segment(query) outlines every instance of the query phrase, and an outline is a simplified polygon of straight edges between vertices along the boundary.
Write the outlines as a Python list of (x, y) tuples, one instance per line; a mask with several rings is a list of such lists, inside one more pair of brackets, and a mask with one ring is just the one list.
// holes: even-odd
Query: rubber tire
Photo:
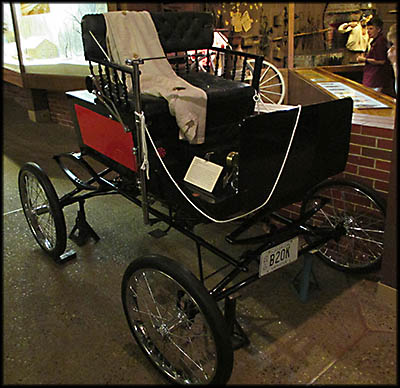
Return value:
[[(301, 212), (303, 215), (309, 203), (315, 195), (322, 191), (335, 186), (343, 186), (355, 189), (375, 203), (376, 207), (382, 212), (384, 219), (386, 215), (386, 201), (374, 190), (356, 181), (344, 179), (328, 179), (310, 190), (305, 197), (302, 203)], [(368, 263), (362, 267), (350, 267), (338, 264), (327, 257), (319, 250), (316, 254), (327, 264), (334, 268), (345, 272), (356, 273), (366, 273), (378, 270), (380, 268), (382, 260), (382, 256), (376, 261)], [(305, 238), (307, 242), (310, 242), (310, 238), (305, 233)], [(382, 237), (382, 243), (383, 241), (383, 235)]]
[[(19, 172), (18, 181), (20, 198), (25, 217), (32, 232), (37, 242), (41, 248), (55, 260), (59, 259), (61, 254), (65, 251), (67, 243), (67, 237), (65, 219), (59, 201), (57, 194), (49, 178), (42, 168), (37, 163), (29, 162), (22, 166)], [(54, 223), (56, 239), (54, 246), (50, 248), (43, 243), (38, 236), (33, 225), (29, 220), (26, 205), (27, 201), (26, 194), (26, 184), (24, 179), (27, 174), (31, 174), (35, 177), (45, 193), (50, 209)]]
[(123, 276), (121, 290), (122, 303), (125, 315), (132, 334), (146, 356), (163, 376), (172, 383), (178, 383), (166, 373), (161, 367), (157, 365), (147, 353), (140, 340), (137, 338), (127, 311), (126, 293), (129, 280), (134, 273), (146, 269), (152, 269), (160, 271), (171, 278), (187, 291), (187, 293), (195, 300), (208, 324), (213, 335), (215, 343), (217, 356), (217, 362), (216, 371), (213, 379), (206, 385), (224, 384), (228, 381), (231, 375), (233, 366), (233, 352), (231, 339), (224, 319), (215, 301), (200, 281), (185, 267), (180, 263), (176, 261), (160, 255), (147, 255), (134, 260), (130, 264), (127, 268)]

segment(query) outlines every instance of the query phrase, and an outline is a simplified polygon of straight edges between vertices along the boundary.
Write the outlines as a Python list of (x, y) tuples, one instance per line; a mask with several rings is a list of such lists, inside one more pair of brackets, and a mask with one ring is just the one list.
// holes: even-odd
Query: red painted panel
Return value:
[(133, 144), (132, 133), (126, 133), (120, 123), (79, 105), (75, 103), (75, 109), (83, 142), (86, 145), (115, 161), (134, 171), (137, 171), (136, 159), (132, 152)]

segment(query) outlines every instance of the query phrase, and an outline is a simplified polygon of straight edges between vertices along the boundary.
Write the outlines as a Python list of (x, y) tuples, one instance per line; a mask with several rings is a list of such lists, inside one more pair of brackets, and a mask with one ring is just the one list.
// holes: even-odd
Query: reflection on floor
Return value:
[[(59, 266), (43, 253), (34, 240), (22, 213), (18, 195), (17, 181), (18, 171), (25, 161), (35, 161), (45, 169), (55, 186), (59, 196), (73, 188), (52, 158), (54, 154), (78, 150), (74, 131), (52, 124), (38, 124), (28, 121), (26, 112), (12, 101), (4, 100), (3, 206), (3, 331), (3, 384), (166, 384), (145, 358), (129, 333), (120, 301), (120, 285), (123, 272), (132, 260), (146, 253), (156, 253), (180, 260), (197, 275), (195, 243), (173, 230), (165, 237), (156, 239), (147, 233), (155, 227), (143, 226), (141, 209), (120, 196), (99, 197), (86, 202), (86, 213), (89, 221), (101, 239), (78, 248), (70, 239), (67, 247), (77, 250), (77, 258)], [(237, 303), (237, 318), (251, 341), (249, 346), (236, 351), (230, 384), (397, 384), (397, 314), (394, 308), (382, 302), (377, 296), (376, 275), (352, 276), (336, 271), (314, 259), (314, 270), (320, 289), (311, 290), (305, 303), (301, 302), (291, 282), (304, 263), (301, 257), (298, 261), (266, 276), (241, 291)], [(212, 241), (220, 241), (222, 248), (236, 250), (223, 241), (225, 226), (213, 224), (199, 227), (199, 232)], [(69, 233), (74, 224), (77, 207), (73, 205), (64, 209)], [(207, 271), (218, 268), (218, 259), (204, 252)]]

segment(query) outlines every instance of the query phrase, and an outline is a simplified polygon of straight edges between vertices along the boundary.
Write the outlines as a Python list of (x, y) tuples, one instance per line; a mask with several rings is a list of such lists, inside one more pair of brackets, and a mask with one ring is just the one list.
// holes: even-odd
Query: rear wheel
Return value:
[(315, 237), (306, 233), (305, 237), (308, 242), (314, 242), (318, 235), (318, 231), (322, 232), (331, 230), (336, 232), (337, 237), (321, 247), (317, 253), (325, 262), (338, 269), (353, 272), (363, 272), (375, 270), (379, 268), (382, 260), (383, 250), (386, 204), (375, 191), (357, 182), (337, 179), (324, 182), (313, 189), (307, 196), (303, 202), (301, 211), (303, 213), (321, 202), (325, 198), (328, 202), (306, 223), (314, 229)]
[(56, 192), (49, 178), (39, 165), (29, 162), (24, 165), (20, 170), (18, 180), (20, 197), (23, 209), (26, 219), (35, 238), (41, 248), (55, 259), (59, 258), (61, 254), (65, 251), (67, 238), (65, 220)]
[(131, 332), (144, 353), (158, 370), (173, 384), (225, 384), (230, 377), (233, 364), (233, 350), (224, 319), (215, 301), (197, 278), (180, 263), (162, 256), (150, 255), (134, 260), (125, 271), (122, 282), (122, 301), (124, 310)]

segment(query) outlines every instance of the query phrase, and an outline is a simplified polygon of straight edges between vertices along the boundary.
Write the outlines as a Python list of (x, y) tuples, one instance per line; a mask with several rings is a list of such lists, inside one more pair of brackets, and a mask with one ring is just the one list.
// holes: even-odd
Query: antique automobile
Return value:
[[(184, 12), (149, 13), (163, 50), (161, 57), (147, 57), (133, 48), (131, 57), (123, 58), (124, 63), (117, 62), (111, 57), (107, 43), (108, 25), (105, 14), (85, 15), (82, 20), (82, 35), (85, 54), (92, 75), (87, 78), (87, 89), (67, 92), (74, 117), (80, 151), (55, 155), (54, 159), (74, 185), (74, 190), (59, 197), (46, 173), (37, 163), (27, 162), (19, 172), (19, 188), (25, 216), (35, 238), (42, 249), (60, 263), (77, 255), (73, 250), (66, 251), (67, 237), (82, 246), (89, 238), (100, 239), (86, 219), (85, 201), (93, 197), (119, 194), (141, 208), (145, 225), (166, 224), (167, 228), (154, 229), (154, 239), (166, 235), (173, 227), (196, 243), (199, 273), (197, 277), (177, 259), (152, 254), (136, 258), (127, 267), (121, 282), (122, 307), (133, 336), (149, 360), (170, 382), (180, 384), (225, 384), (231, 376), (234, 350), (248, 344), (248, 339), (235, 317), (235, 293), (264, 276), (307, 255), (318, 257), (340, 270), (359, 272), (378, 269), (382, 259), (385, 204), (375, 191), (357, 182), (337, 177), (345, 168), (348, 153), (353, 106), (352, 98), (346, 98), (304, 106), (280, 106), (267, 112), (256, 108), (265, 61), (261, 56), (213, 46), (213, 16), (208, 13)], [(184, 137), (166, 98), (143, 91), (147, 63), (166, 62), (177, 76), (206, 93), (205, 139), (195, 142)], [(224, 224), (231, 229), (224, 239), (230, 244), (243, 246), (243, 252), (235, 258), (196, 233), (199, 224)], [(201, 252), (202, 248), (223, 259), (224, 265), (212, 273), (205, 273)], [(77, 221), (68, 237), (63, 208), (79, 203)], [(298, 213), (291, 219), (279, 211), (294, 203), (300, 203)], [(252, 233), (252, 228), (261, 222), (271, 227)], [(209, 59), (199, 66), (198, 57)], [(85, 170), (85, 177), (78, 174)]]

